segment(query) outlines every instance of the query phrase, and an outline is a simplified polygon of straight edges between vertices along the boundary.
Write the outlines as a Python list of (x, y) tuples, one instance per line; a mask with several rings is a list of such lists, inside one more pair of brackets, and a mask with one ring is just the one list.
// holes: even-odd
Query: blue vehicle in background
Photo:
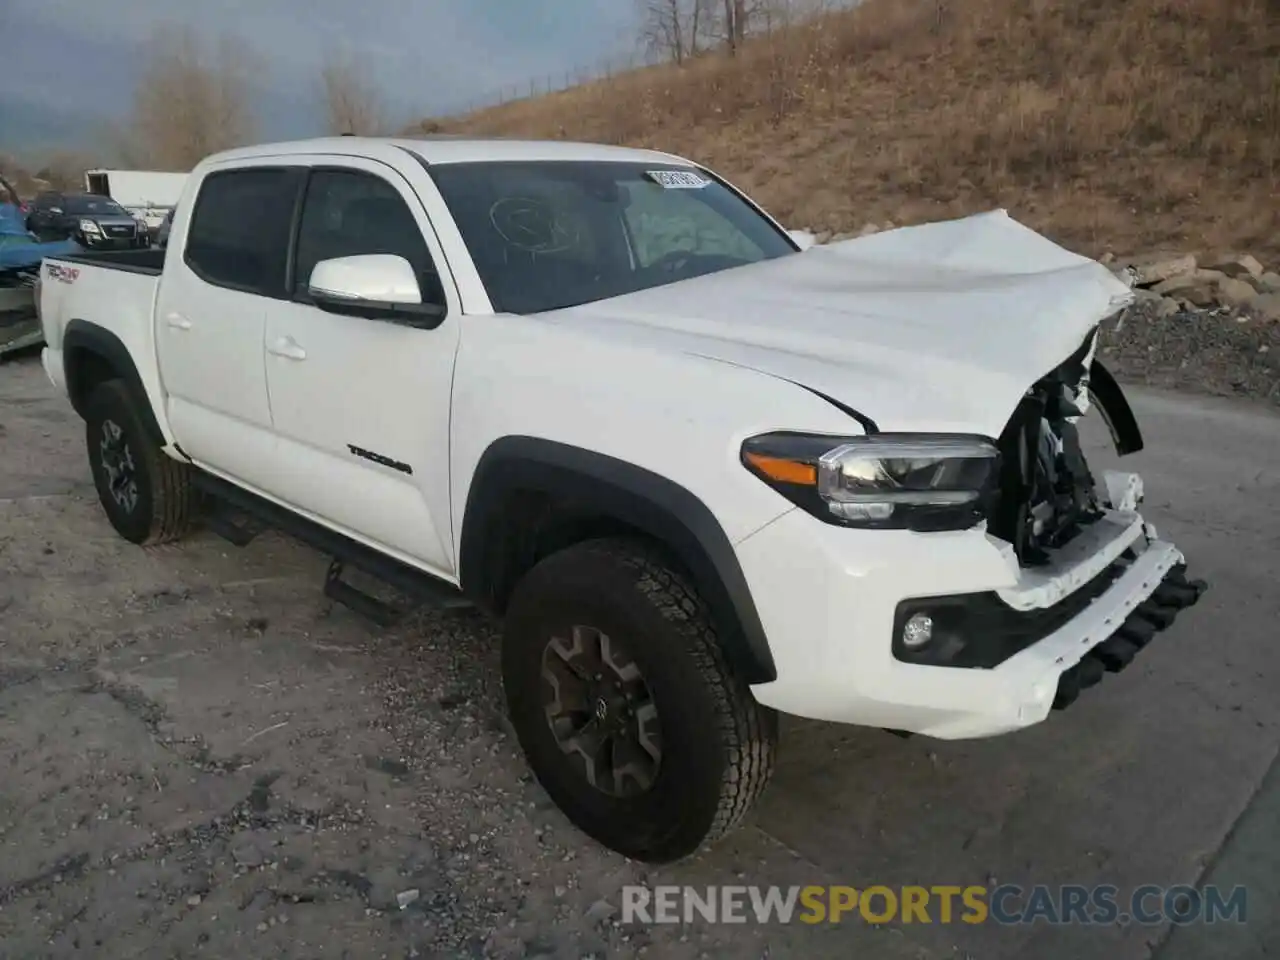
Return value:
[(22, 209), (16, 190), (0, 176), (0, 359), (17, 350), (41, 344), (43, 335), (36, 310), (35, 291), (44, 257), (63, 255), (81, 250), (80, 245), (73, 239), (42, 243), (26, 229), (26, 213)]

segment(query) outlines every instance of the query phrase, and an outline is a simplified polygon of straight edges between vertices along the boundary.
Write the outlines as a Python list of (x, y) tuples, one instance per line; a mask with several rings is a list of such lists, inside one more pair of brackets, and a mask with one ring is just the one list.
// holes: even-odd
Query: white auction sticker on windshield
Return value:
[(666, 189), (695, 189), (702, 188), (708, 185), (710, 181), (699, 174), (691, 171), (673, 170), (652, 170), (646, 171), (646, 175), (656, 183)]

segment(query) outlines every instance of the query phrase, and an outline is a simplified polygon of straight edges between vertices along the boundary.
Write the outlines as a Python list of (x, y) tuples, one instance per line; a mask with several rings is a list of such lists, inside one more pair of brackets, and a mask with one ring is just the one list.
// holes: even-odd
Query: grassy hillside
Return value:
[(1136, 253), (1159, 249), (1245, 249), (1272, 261), (1280, 251), (1280, 3), (1275, 0), (868, 0), (862, 6), (756, 40), (736, 60), (717, 55), (685, 66), (646, 69), (533, 100), (514, 102), (443, 124), (448, 131), (595, 140), (657, 147), (704, 161), (757, 196), (789, 226), (854, 231), (869, 221), (920, 222), (1004, 206), (1018, 218), (1085, 253)]

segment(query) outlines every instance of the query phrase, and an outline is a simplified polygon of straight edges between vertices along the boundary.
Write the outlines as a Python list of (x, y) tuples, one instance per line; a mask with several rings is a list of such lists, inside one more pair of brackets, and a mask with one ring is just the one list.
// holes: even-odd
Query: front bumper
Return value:
[[(947, 739), (987, 737), (1034, 725), (1111, 671), (1123, 669), (1158, 631), (1168, 626), (1180, 610), (1196, 601), (1204, 586), (1186, 579), (1184, 557), (1173, 544), (1159, 539), (1136, 512), (1113, 511), (1058, 553), (1049, 568), (1021, 569), (1009, 545), (979, 530), (920, 534), (907, 531), (851, 531), (823, 524), (801, 511), (793, 511), (744, 540), (736, 547), (769, 639), (778, 679), (752, 687), (758, 701), (781, 711), (810, 718), (886, 728)], [(892, 640), (901, 602), (923, 598), (992, 593), (1008, 608), (1008, 618), (1047, 625), (1043, 636), (1017, 638), (1009, 648), (963, 666), (907, 662), (894, 655)]]

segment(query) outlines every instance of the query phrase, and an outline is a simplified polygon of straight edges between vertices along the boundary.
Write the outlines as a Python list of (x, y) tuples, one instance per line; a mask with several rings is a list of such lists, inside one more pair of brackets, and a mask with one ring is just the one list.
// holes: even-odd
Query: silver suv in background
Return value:
[(170, 209), (156, 231), (155, 238), (155, 245), (160, 248), (166, 248), (170, 233), (176, 208), (170, 208)]

